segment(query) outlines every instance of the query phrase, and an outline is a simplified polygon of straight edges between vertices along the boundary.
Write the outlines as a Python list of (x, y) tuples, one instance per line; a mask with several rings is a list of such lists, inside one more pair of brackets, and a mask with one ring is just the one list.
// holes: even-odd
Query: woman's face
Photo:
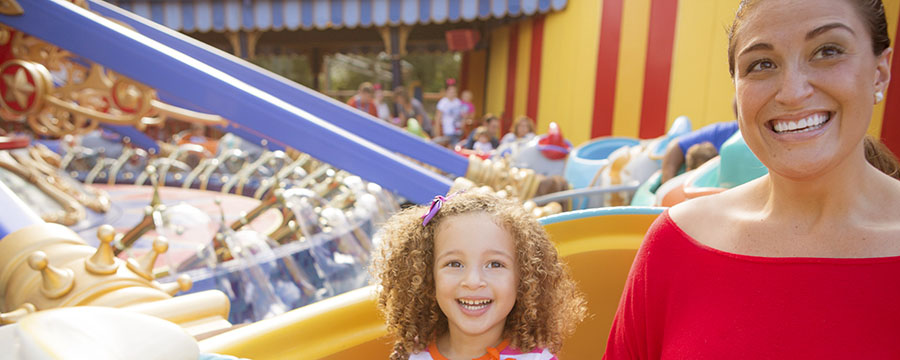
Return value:
[(518, 123), (516, 129), (516, 136), (518, 137), (522, 137), (528, 134), (530, 127), (528, 124), (523, 121), (523, 122)]
[(758, 2), (748, 13), (736, 31), (735, 40), (735, 84), (740, 127), (744, 138), (750, 148), (773, 173), (796, 179), (813, 178), (835, 167), (859, 149), (862, 160), (861, 142), (870, 121), (876, 91), (885, 91), (889, 78), (889, 50), (877, 57), (873, 55), (871, 38), (855, 7), (848, 0), (768, 0)]

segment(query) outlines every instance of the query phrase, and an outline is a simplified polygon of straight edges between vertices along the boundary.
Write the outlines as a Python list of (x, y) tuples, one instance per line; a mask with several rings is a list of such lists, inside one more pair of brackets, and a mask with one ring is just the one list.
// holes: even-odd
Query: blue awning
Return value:
[(277, 30), (356, 28), (360, 27), (409, 25), (482, 20), (538, 14), (565, 9), (568, 0), (106, 0), (109, 2), (173, 29), (186, 32)]

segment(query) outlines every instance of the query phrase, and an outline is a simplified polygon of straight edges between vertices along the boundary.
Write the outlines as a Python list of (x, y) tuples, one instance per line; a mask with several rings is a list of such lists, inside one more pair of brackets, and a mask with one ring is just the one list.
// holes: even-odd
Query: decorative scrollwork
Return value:
[(101, 123), (132, 126), (142, 129), (148, 125), (162, 125), (166, 118), (171, 118), (209, 125), (226, 125), (226, 121), (219, 116), (190, 111), (159, 101), (155, 90), (145, 85), (76, 56), (55, 46), (7, 27), (0, 26), (0, 110), (16, 118), (24, 117), (35, 132), (46, 135), (57, 136), (90, 132)]

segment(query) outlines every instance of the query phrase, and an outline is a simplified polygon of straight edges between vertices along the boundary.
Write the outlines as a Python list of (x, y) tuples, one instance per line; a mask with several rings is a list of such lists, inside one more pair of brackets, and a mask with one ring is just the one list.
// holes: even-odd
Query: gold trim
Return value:
[(14, 0), (0, 0), (0, 14), (12, 16), (24, 15), (24, 11), (22, 7)]
[(216, 125), (225, 126), (228, 122), (220, 116), (216, 115), (197, 112), (182, 108), (153, 99), (150, 102), (150, 106), (160, 114), (175, 119), (193, 123), (197, 123), (205, 125)]
[(86, 213), (84, 207), (76, 200), (64, 192), (48, 182), (37, 170), (33, 170), (25, 167), (14, 159), (8, 152), (0, 152), (0, 167), (9, 171), (37, 187), (63, 207), (63, 210), (53, 213), (39, 214), (44, 221), (58, 223), (69, 226), (73, 225), (86, 217)]
[[(12, 53), (17, 58), (4, 63), (3, 67), (21, 65), (37, 84), (23, 84), (16, 74), (7, 74), (8, 81), (18, 85), (12, 90), (18, 90), (18, 97), (10, 100), (23, 102), (21, 92), (36, 93), (33, 104), (23, 111), (15, 111), (4, 103), (0, 108), (11, 115), (25, 116), (30, 127), (39, 134), (57, 136), (90, 132), (101, 122), (117, 125), (129, 125), (141, 129), (149, 125), (163, 125), (167, 117), (207, 125), (224, 125), (228, 122), (218, 115), (195, 112), (158, 101), (155, 89), (92, 63), (88, 66), (72, 61), (72, 54), (55, 46), (5, 26), (0, 26), (0, 43), (11, 43)], [(54, 88), (50, 71), (66, 74), (61, 86)], [(76, 0), (85, 6), (87, 2)]]
[(47, 182), (70, 196), (81, 204), (97, 212), (105, 213), (111, 206), (109, 196), (104, 192), (96, 189), (86, 184), (76, 184), (72, 178), (61, 175), (59, 168), (47, 163), (41, 152), (33, 146), (28, 149), (28, 155), (21, 153), (10, 153), (15, 160), (25, 168), (33, 169), (47, 177)]

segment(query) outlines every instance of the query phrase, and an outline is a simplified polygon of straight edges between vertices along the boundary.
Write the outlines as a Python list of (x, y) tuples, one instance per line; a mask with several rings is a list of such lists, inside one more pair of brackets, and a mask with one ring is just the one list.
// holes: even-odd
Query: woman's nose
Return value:
[(789, 66), (784, 68), (781, 74), (781, 82), (775, 99), (780, 103), (786, 105), (795, 105), (801, 103), (812, 95), (814, 90), (810, 82), (809, 69), (802, 66)]

